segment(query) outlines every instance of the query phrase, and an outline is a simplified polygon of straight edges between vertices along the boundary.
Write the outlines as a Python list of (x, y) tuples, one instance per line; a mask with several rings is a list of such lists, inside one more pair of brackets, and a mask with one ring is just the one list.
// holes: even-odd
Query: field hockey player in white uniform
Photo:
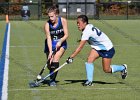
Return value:
[(66, 63), (72, 63), (73, 59), (82, 49), (86, 43), (87, 41), (90, 44), (91, 48), (91, 49), (88, 56), (87, 61), (86, 63), (85, 61), (85, 66), (86, 70), (87, 80), (84, 84), (84, 86), (92, 86), (94, 82), (94, 63), (97, 58), (102, 57), (102, 63), (103, 71), (106, 73), (111, 73), (120, 72), (121, 74), (122, 79), (125, 79), (127, 75), (127, 66), (126, 64), (118, 65), (111, 64), (111, 61), (115, 53), (115, 51), (113, 45), (111, 41), (106, 34), (99, 29), (93, 25), (88, 23), (88, 17), (85, 15), (79, 15), (77, 19), (77, 25), (79, 30), (82, 31), (81, 41), (80, 41), (79, 45), (71, 55), (66, 61), (68, 62)]

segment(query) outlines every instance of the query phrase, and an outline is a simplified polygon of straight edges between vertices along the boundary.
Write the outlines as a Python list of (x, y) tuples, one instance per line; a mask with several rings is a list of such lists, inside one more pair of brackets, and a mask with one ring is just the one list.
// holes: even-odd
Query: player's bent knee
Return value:
[(47, 66), (49, 70), (54, 70), (58, 68), (59, 66), (59, 62), (52, 62), (51, 64)]
[(55, 69), (59, 67), (59, 62), (52, 62), (51, 67), (51, 69)]
[(106, 73), (111, 73), (111, 69), (109, 68), (105, 69), (102, 70)]

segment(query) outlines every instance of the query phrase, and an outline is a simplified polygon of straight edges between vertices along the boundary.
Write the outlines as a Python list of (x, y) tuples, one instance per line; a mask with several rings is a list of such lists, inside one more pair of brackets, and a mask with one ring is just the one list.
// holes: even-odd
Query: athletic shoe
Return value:
[(121, 72), (122, 79), (125, 79), (127, 76), (127, 65), (125, 64), (122, 65), (126, 68), (122, 71)]
[(89, 81), (87, 81), (82, 85), (85, 86), (93, 86), (93, 83)]
[(50, 86), (56, 86), (56, 85), (55, 81), (51, 81), (50, 84)]

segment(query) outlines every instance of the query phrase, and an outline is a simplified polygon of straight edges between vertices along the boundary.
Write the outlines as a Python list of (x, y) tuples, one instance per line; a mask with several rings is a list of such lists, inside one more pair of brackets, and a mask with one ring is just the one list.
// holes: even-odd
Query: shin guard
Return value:
[[(52, 62), (50, 70), (50, 74), (52, 72), (59, 67), (59, 62)], [(50, 76), (50, 80), (53, 81), (55, 81), (58, 71), (56, 72)]]

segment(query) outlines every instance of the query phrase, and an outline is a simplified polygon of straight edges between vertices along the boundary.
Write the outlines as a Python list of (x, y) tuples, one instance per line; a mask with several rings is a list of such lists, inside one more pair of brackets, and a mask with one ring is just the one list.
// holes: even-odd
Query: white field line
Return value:
[[(89, 90), (132, 90), (136, 88), (112, 88), (114, 87), (110, 88), (93, 88), (95, 87), (91, 88), (93, 87), (89, 88), (85, 87), (86, 88), (65, 88), (57, 87), (55, 88), (50, 88), (46, 89), (48, 88), (40, 89), (32, 88), (28, 89), (30, 88), (18, 89), (11, 89), (7, 90), (10, 92), (15, 91), (47, 91), (60, 90), (86, 90), (84, 89)], [(137, 88), (135, 89), (140, 90), (140, 86), (139, 88)]]
[(8, 98), (8, 78), (9, 64), (9, 58), (8, 60), (9, 56), (9, 52), (10, 38), (10, 22), (9, 24), (7, 36), (6, 52), (5, 63), (4, 74), (3, 78), (4, 76), (3, 80), (2, 93), (2, 100), (7, 100)]

